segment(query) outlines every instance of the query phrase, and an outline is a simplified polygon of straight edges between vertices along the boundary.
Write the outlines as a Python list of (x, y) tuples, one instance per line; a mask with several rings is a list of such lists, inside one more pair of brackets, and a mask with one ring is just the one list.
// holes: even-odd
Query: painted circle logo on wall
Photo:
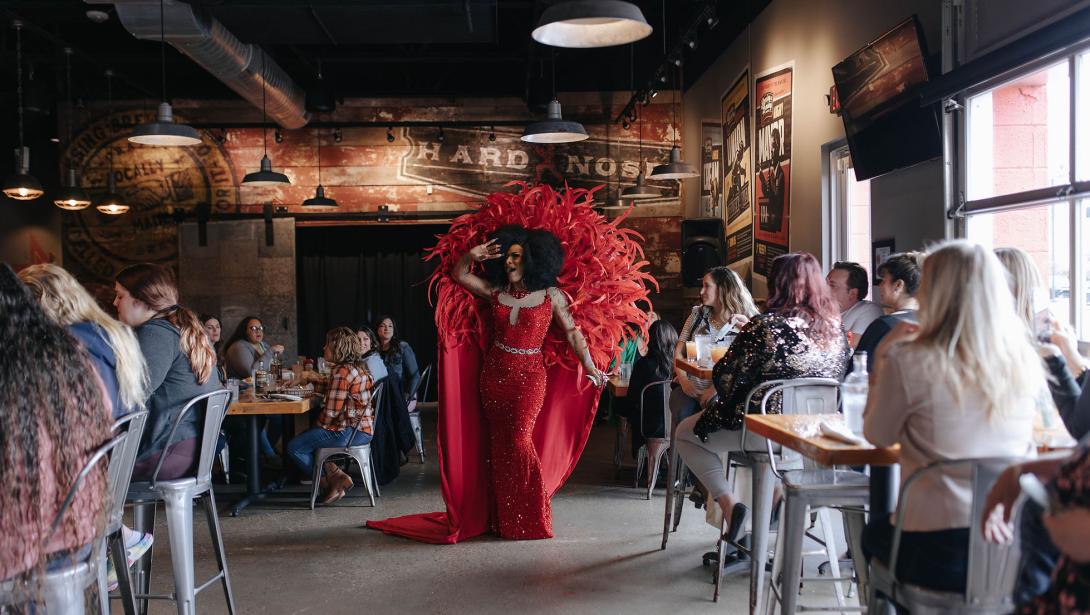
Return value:
[(86, 126), (75, 139), (68, 151), (80, 172), (82, 184), (96, 201), (106, 193), (111, 154), (117, 192), (131, 208), (128, 213), (116, 217), (100, 213), (92, 207), (64, 218), (64, 244), (65, 266), (84, 279), (111, 283), (118, 271), (130, 263), (153, 262), (174, 266), (178, 256), (176, 213), (191, 212), (198, 204), (209, 203), (214, 212), (234, 212), (240, 198), (229, 158), (222, 146), (207, 138), (200, 145), (191, 147), (158, 147), (135, 144), (127, 140), (133, 126), (154, 119), (154, 112), (137, 110), (120, 112), (97, 118)]

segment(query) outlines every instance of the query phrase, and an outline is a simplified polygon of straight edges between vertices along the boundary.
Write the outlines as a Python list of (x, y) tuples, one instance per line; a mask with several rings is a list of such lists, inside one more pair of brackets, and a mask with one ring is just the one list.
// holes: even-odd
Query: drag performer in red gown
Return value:
[[(609, 364), (629, 323), (645, 323), (646, 317), (635, 302), (646, 302), (651, 276), (645, 272), (637, 234), (605, 220), (591, 209), (591, 193), (581, 190), (554, 191), (547, 186), (529, 187), (521, 183), (521, 192), (492, 194), (477, 213), (458, 218), (430, 255), (442, 259), (432, 281), (439, 293), (436, 317), (440, 332), (440, 402), (439, 437), (442, 489), (448, 512), (406, 516), (367, 524), (386, 533), (447, 545), (490, 531), (506, 539), (536, 539), (552, 537), (550, 498), (574, 467), (589, 434), (598, 393), (608, 376), (595, 366)], [(483, 265), (483, 277), (473, 271)]]

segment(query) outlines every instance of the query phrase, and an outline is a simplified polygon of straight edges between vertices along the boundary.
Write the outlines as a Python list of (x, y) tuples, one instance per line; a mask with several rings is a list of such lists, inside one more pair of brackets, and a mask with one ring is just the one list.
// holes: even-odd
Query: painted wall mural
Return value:
[[(386, 204), (402, 211), (460, 211), (513, 179), (588, 188), (606, 183), (623, 188), (633, 184), (641, 166), (636, 126), (626, 130), (615, 124), (587, 124), (591, 138), (581, 143), (543, 146), (520, 141), (521, 127), (443, 127), (393, 127), (394, 142), (388, 142), (386, 127), (305, 129), (281, 132), (278, 140), (268, 128), (268, 153), (275, 169), (289, 175), (291, 186), (268, 188), (239, 186), (244, 174), (257, 168), (264, 151), (262, 128), (202, 130), (203, 144), (187, 148), (160, 148), (132, 144), (126, 139), (132, 127), (152, 117), (153, 109), (105, 113), (90, 111), (76, 121), (82, 126), (70, 149), (84, 187), (96, 198), (103, 194), (111, 167), (119, 192), (133, 208), (127, 215), (109, 216), (90, 209), (65, 215), (62, 229), (65, 266), (91, 285), (112, 286), (112, 279), (121, 268), (133, 262), (150, 261), (173, 265), (177, 260), (177, 221), (203, 203), (211, 204), (212, 213), (260, 213), (267, 202), (289, 213), (303, 212), (302, 201), (312, 196), (318, 183), (317, 144), (321, 138), (321, 183), (340, 206), (334, 212), (367, 212)], [(666, 159), (677, 128), (672, 125), (668, 105), (652, 105), (644, 112), (643, 152), (645, 172)], [(368, 117), (368, 121), (442, 121), (459, 115), (429, 107), (407, 107)], [(681, 217), (678, 182), (663, 182), (664, 196), (641, 204), (655, 206), (656, 216)], [(226, 113), (210, 104), (211, 109), (176, 107), (179, 121), (215, 122)], [(334, 119), (351, 120), (376, 111), (349, 108)], [(596, 113), (604, 119), (619, 110), (599, 105)], [(579, 113), (575, 105), (564, 111)]]

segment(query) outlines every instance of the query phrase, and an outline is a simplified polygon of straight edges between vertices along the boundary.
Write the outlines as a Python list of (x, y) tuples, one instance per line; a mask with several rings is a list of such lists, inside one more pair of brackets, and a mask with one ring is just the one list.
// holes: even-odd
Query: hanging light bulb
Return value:
[(701, 175), (694, 166), (683, 162), (680, 149), (677, 144), (677, 111), (676, 86), (671, 101), (673, 112), (674, 142), (669, 154), (669, 163), (657, 165), (650, 174), (650, 178), (654, 180), (675, 180), (697, 178)]
[(317, 153), (318, 175), (318, 184), (314, 197), (304, 200), (302, 205), (306, 207), (337, 207), (338, 203), (332, 198), (326, 197), (324, 188), (321, 179), (321, 151), (320, 128), (316, 130), (317, 138)]
[(116, 182), (112, 167), (112, 154), (111, 159), (110, 171), (107, 180), (107, 192), (96, 206), (96, 210), (104, 214), (111, 215), (120, 215), (129, 211), (130, 207), (117, 192), (116, 186)]
[(22, 54), (21, 36), (22, 22), (16, 19), (12, 25), (16, 32), (17, 73), (18, 127), (18, 147), (15, 151), (15, 173), (6, 178), (2, 190), (6, 196), (16, 200), (26, 201), (39, 198), (44, 192), (40, 183), (29, 171), (30, 149), (24, 145), (24, 126)]
[(592, 48), (622, 45), (643, 39), (651, 34), (652, 28), (647, 22), (641, 11), (634, 3), (618, 0), (575, 0), (552, 5), (544, 11), (537, 26), (532, 32), (532, 38), (538, 42), (546, 45), (569, 48)]
[[(246, 174), (241, 183), (249, 186), (273, 186), (290, 184), (290, 180), (285, 174), (273, 171), (271, 162), (267, 153), (267, 128), (263, 127), (263, 142), (264, 154), (260, 162), (260, 170)], [(263, 47), (261, 52), (262, 66), (262, 109), (263, 125), (266, 120), (266, 87), (265, 54)]]
[(191, 146), (200, 144), (201, 140), (197, 130), (190, 126), (174, 123), (172, 108), (167, 101), (165, 50), (164, 0), (160, 0), (161, 64), (162, 102), (158, 105), (156, 120), (135, 126), (130, 134), (129, 141), (145, 145), (158, 146)]
[[(115, 175), (113, 169), (113, 154), (107, 145), (108, 170), (107, 179), (107, 193), (103, 195), (96, 206), (96, 210), (106, 215), (120, 215), (128, 212), (130, 208), (117, 192)], [(108, 113), (112, 116), (113, 112), (112, 97), (112, 83), (113, 71), (108, 69), (104, 72), (107, 80)]]
[[(67, 161), (68, 166), (67, 175), (67, 184), (54, 200), (54, 204), (59, 208), (70, 211), (76, 211), (84, 209), (91, 205), (91, 200), (85, 191), (79, 185), (70, 155)], [(75, 106), (72, 102), (71, 69), (71, 62), (72, 48), (64, 48), (65, 58), (66, 91), (70, 104), (69, 115), (66, 128), (67, 145), (70, 149), (72, 145), (72, 126)]]

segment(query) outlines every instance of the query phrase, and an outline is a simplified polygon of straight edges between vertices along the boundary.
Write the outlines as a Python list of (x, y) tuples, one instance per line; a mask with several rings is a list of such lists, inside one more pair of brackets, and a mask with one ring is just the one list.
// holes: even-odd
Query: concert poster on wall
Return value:
[(722, 182), (725, 204), (725, 221), (727, 249), (726, 263), (750, 286), (752, 279), (752, 251), (753, 247), (751, 193), (751, 152), (749, 78), (749, 70), (745, 69), (721, 98), (721, 116), (724, 159), (722, 166), (723, 176)]
[(754, 243), (754, 273), (767, 277), (773, 259), (789, 251), (789, 230), (790, 210), (793, 62), (768, 70), (756, 76), (754, 89), (756, 144), (756, 163), (754, 184), (757, 208), (753, 223)]
[(702, 217), (721, 217), (722, 191), (721, 187), (722, 173), (721, 168), (723, 155), (722, 140), (722, 130), (718, 123), (703, 122), (702, 127), (702, 155), (700, 204)]

